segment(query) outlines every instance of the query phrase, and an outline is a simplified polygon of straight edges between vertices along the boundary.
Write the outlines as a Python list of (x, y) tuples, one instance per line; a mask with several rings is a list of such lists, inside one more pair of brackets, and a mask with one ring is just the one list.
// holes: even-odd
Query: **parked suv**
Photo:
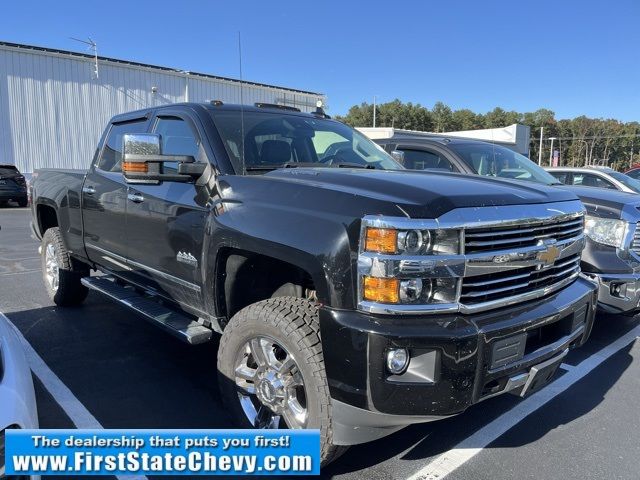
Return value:
[(565, 167), (556, 167), (545, 169), (561, 183), (571, 185), (611, 189), (635, 194), (640, 193), (640, 181), (626, 174), (614, 170), (608, 167), (575, 168)]
[[(596, 285), (580, 273), (580, 257), (585, 241), (583, 230), (584, 207), (573, 193), (537, 184), (526, 185), (485, 178), (406, 170), (359, 132), (318, 112), (310, 114), (274, 105), (237, 106), (214, 103), (163, 106), (117, 116), (107, 126), (87, 171), (41, 170), (33, 184), (33, 231), (42, 241), (43, 278), (49, 295), (57, 305), (81, 304), (90, 289), (97, 290), (189, 343), (207, 342), (215, 332), (222, 333), (218, 355), (219, 386), (230, 414), (243, 425), (264, 428), (320, 428), (324, 464), (337, 457), (346, 446), (380, 438), (405, 426), (458, 414), (476, 402), (507, 392), (525, 395), (548, 383), (569, 349), (583, 344), (589, 336), (595, 312)], [(88, 276), (92, 268), (105, 275)]]
[[(587, 242), (582, 257), (582, 272), (599, 282), (599, 308), (611, 313), (637, 314), (640, 308), (640, 197), (634, 193), (626, 193), (613, 189), (596, 188), (569, 185), (561, 187), (576, 194), (586, 207), (587, 214), (585, 228)], [(560, 186), (565, 170), (555, 169), (547, 172), (527, 158), (507, 148), (481, 141), (434, 135), (427, 137), (376, 140), (408, 168), (449, 171), (540, 184)], [(581, 169), (586, 171), (581, 178), (587, 178), (586, 175), (605, 173), (599, 169)]]
[(0, 205), (4, 205), (8, 202), (13, 200), (21, 207), (26, 207), (28, 204), (27, 189), (25, 178), (14, 165), (0, 165)]

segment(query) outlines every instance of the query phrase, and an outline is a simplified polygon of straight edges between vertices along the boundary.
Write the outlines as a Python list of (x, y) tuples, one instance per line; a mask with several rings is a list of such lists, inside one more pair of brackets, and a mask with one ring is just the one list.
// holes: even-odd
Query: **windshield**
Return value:
[(549, 185), (554, 184), (559, 184), (558, 180), (523, 155), (501, 146), (481, 143), (464, 143), (460, 144), (452, 143), (447, 146), (458, 154), (468, 166), (474, 170), (479, 175), (530, 181)]
[[(403, 168), (380, 147), (355, 130), (339, 122), (289, 113), (245, 111), (242, 123), (240, 110), (223, 110), (211, 112), (216, 126), (231, 160), (237, 172), (242, 172), (243, 149), (246, 172), (271, 170), (276, 168), (304, 166), (319, 167), (346, 167), (387, 169), (394, 170)], [(245, 132), (243, 145), (241, 131)]]
[(622, 183), (629, 188), (636, 192), (640, 193), (640, 181), (637, 180), (625, 174), (616, 171), (612, 171), (607, 173), (616, 180)]

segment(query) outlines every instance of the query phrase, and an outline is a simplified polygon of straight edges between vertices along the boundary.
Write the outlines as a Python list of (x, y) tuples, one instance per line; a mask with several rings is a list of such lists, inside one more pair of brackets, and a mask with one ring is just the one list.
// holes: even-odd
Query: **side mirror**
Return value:
[[(162, 181), (187, 182), (202, 175), (207, 165), (195, 163), (194, 156), (161, 155), (161, 137), (157, 134), (124, 134), (123, 139), (123, 148), (122, 169), (123, 175), (127, 183), (142, 184), (156, 184)], [(164, 173), (163, 162), (175, 162), (179, 163), (177, 173)]]
[(402, 165), (404, 166), (405, 155), (403, 151), (395, 150), (394, 149), (391, 153), (392, 158)]

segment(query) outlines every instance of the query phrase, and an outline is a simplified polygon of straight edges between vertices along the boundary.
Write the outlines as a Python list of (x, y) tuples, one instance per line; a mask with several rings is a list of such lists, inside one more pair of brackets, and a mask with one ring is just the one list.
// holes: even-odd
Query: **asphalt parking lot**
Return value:
[[(532, 478), (594, 479), (598, 478), (637, 479), (640, 475), (640, 418), (637, 407), (640, 396), (640, 344), (636, 339), (640, 330), (637, 319), (599, 315), (588, 345), (569, 354), (555, 382), (525, 400), (505, 395), (474, 406), (463, 415), (428, 424), (414, 425), (374, 443), (356, 446), (323, 472), (323, 477), (339, 479), (440, 478), (447, 472), (449, 479)], [(42, 284), (37, 243), (29, 237), (29, 210), (3, 207), (0, 211), (0, 309), (18, 328), (31, 346), (41, 428), (57, 428), (99, 426), (106, 428), (224, 428), (232, 425), (218, 397), (215, 363), (217, 342), (190, 348), (92, 291), (83, 307), (62, 310), (49, 302)]]

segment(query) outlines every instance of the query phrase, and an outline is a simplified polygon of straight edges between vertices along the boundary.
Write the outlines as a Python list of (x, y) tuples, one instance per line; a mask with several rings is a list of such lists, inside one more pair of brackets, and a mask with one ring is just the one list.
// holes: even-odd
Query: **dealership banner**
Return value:
[(318, 475), (320, 471), (320, 438), (318, 430), (6, 430), (6, 475), (173, 475)]

